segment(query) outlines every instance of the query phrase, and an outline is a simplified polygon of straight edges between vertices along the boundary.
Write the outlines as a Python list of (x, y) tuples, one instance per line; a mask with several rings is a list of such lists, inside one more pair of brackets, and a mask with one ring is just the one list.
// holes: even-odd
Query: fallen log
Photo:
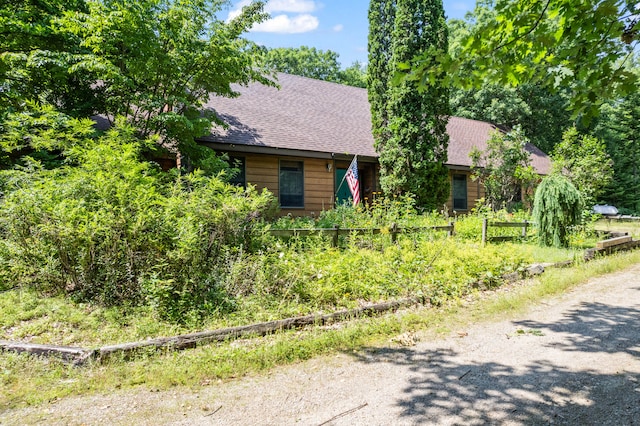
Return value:
[(414, 297), (390, 302), (384, 302), (353, 309), (347, 309), (327, 314), (314, 314), (300, 317), (296, 317), (243, 326), (232, 327), (215, 330), (192, 333), (170, 337), (166, 337), (101, 347), (96, 350), (96, 355), (99, 360), (107, 358), (117, 353), (126, 354), (149, 348), (159, 349), (166, 348), (174, 350), (192, 348), (200, 344), (204, 344), (247, 336), (263, 336), (278, 331), (299, 328), (311, 325), (323, 325), (341, 320), (363, 316), (370, 316), (377, 313), (395, 310), (425, 302), (423, 299)]
[(2, 340), (0, 340), (0, 350), (5, 351), (10, 351), (20, 353), (27, 353), (39, 356), (55, 356), (62, 359), (64, 361), (79, 365), (85, 362), (94, 356), (95, 352), (94, 350), (76, 347), (53, 345), (38, 344), (26, 342), (17, 342)]

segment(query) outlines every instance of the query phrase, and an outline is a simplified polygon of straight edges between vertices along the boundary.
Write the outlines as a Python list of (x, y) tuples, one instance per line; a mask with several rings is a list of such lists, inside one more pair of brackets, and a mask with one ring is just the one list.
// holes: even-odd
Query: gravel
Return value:
[(424, 335), (408, 333), (391, 339), (386, 347), (368, 348), (352, 353), (343, 353), (273, 370), (264, 375), (214, 383), (196, 390), (184, 388), (155, 392), (143, 387), (109, 394), (67, 398), (48, 405), (13, 410), (0, 414), (0, 424), (97, 425), (161, 424), (194, 425), (480, 425), (488, 424), (511, 425), (550, 424), (573, 425), (640, 425), (640, 264), (623, 271), (594, 279), (564, 295), (538, 303), (514, 320), (470, 325), (443, 338), (421, 341)]

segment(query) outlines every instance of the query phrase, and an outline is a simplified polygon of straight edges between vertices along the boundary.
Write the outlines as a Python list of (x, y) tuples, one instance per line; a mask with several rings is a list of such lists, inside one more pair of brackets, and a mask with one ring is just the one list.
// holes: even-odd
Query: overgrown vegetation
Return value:
[[(49, 297), (66, 297), (92, 312), (107, 309), (155, 317), (172, 329), (176, 323), (196, 328), (229, 326), (351, 307), (366, 303), (420, 295), (433, 304), (454, 300), (481, 288), (499, 285), (502, 274), (513, 272), (533, 261), (556, 261), (574, 257), (573, 252), (544, 252), (530, 244), (480, 245), (482, 218), (517, 221), (530, 219), (525, 212), (514, 214), (481, 207), (468, 217), (445, 217), (441, 213), (419, 214), (412, 196), (386, 198), (378, 197), (371, 205), (354, 208), (346, 206), (323, 212), (318, 219), (284, 217), (275, 222), (264, 221), (270, 214), (272, 197), (228, 185), (219, 179), (194, 174), (182, 176), (162, 173), (147, 162), (137, 160), (137, 142), (124, 129), (116, 130), (68, 156), (78, 163), (51, 170), (36, 167), (6, 174), (8, 193), (2, 208), (0, 257), (4, 287), (20, 284), (20, 292), (34, 292)], [(280, 240), (269, 235), (268, 229), (335, 227), (346, 228), (381, 228), (382, 234), (341, 236), (339, 247), (332, 247), (330, 236), (316, 235)], [(424, 231), (400, 235), (395, 244), (388, 233), (392, 225), (409, 228), (444, 225), (455, 220), (456, 238), (447, 238), (444, 232)], [(14, 331), (21, 336), (45, 342), (52, 337), (44, 324), (37, 332)], [(43, 324), (66, 322), (39, 308), (32, 321), (47, 318)], [(148, 337), (148, 328), (141, 333), (121, 333), (117, 340)], [(18, 323), (10, 321), (4, 325), (13, 329)], [(75, 338), (61, 335), (59, 343)], [(118, 182), (104, 187), (105, 180)], [(503, 231), (518, 235), (517, 229)]]
[[(10, 6), (0, 6), (8, 36), (0, 42), (0, 257), (0, 338), (88, 347), (354, 307), (380, 301), (419, 295), (433, 306), (450, 306), (480, 290), (500, 285), (502, 274), (519, 271), (530, 262), (579, 259), (580, 249), (592, 241), (588, 228), (570, 228), (580, 214), (579, 195), (556, 175), (543, 181), (534, 211), (543, 242), (557, 248), (538, 247), (530, 237), (506, 245), (480, 245), (482, 220), (531, 220), (527, 212), (514, 209), (513, 188), (532, 178), (521, 150), (526, 140), (518, 130), (493, 139), (509, 165), (483, 166), (498, 176), (489, 192), (491, 208), (483, 203), (471, 214), (459, 217), (432, 210), (447, 197), (446, 146), (447, 87), (431, 87), (428, 97), (406, 84), (392, 85), (392, 67), (403, 65), (418, 50), (428, 50), (430, 57), (448, 46), (441, 1), (372, 2), (371, 15), (378, 27), (372, 31), (371, 44), (376, 49), (369, 67), (375, 130), (389, 197), (378, 196), (369, 204), (325, 211), (317, 218), (285, 218), (273, 222), (274, 201), (271, 195), (226, 184), (231, 172), (221, 157), (194, 144), (194, 137), (208, 131), (216, 117), (202, 116), (198, 109), (211, 93), (234, 97), (230, 84), (258, 81), (271, 85), (253, 45), (239, 35), (265, 17), (256, 1), (237, 18), (224, 24), (214, 17), (222, 2), (211, 0), (112, 2), (29, 2), (14, 16)], [(146, 383), (166, 387), (253, 371), (335, 350), (353, 349), (374, 338), (425, 325), (438, 314), (422, 313), (356, 321), (336, 330), (306, 330), (297, 335), (281, 332), (247, 348), (223, 344), (179, 354), (141, 355), (128, 365), (118, 360), (79, 372), (54, 361), (47, 365), (11, 354), (0, 355), (1, 406), (29, 403), (73, 393)], [(272, 228), (332, 228), (381, 228), (380, 234), (341, 236), (336, 248), (321, 234), (280, 240), (269, 234)], [(159, 143), (190, 157), (189, 167), (165, 173), (151, 160)], [(392, 227), (410, 228), (444, 225), (455, 220), (456, 237), (430, 230), (401, 234), (395, 242), (389, 236)], [(99, 112), (112, 129), (100, 134), (86, 117)], [(355, 63), (350, 78), (361, 85), (363, 69)], [(412, 27), (416, 10), (423, 14), (425, 27)], [(519, 229), (504, 230), (516, 237)], [(500, 143), (513, 141), (514, 149)]]
[(228, 260), (261, 247), (259, 231), (254, 226), (258, 218), (268, 213), (273, 200), (270, 195), (234, 187), (215, 177), (207, 177), (198, 172), (183, 175), (163, 173), (150, 162), (140, 160), (143, 144), (133, 136), (133, 129), (121, 126), (96, 139), (82, 138), (65, 150), (65, 165), (49, 170), (28, 157), (23, 168), (2, 174), (4, 196), (0, 205), (0, 261), (3, 271), (3, 287), (15, 284), (32, 286), (47, 294), (67, 294), (75, 300), (109, 306), (153, 305), (162, 317), (178, 321), (189, 316), (228, 310), (222, 284)]
[[(166, 389), (178, 386), (197, 388), (218, 380), (270, 369), (274, 366), (296, 362), (324, 354), (345, 351), (351, 352), (366, 346), (388, 344), (390, 338), (406, 331), (421, 330), (436, 335), (456, 330), (464, 324), (496, 318), (509, 318), (544, 297), (562, 292), (592, 277), (622, 269), (640, 261), (640, 253), (634, 252), (585, 264), (567, 274), (565, 270), (553, 271), (527, 286), (519, 287), (507, 293), (499, 293), (472, 306), (455, 302), (437, 309), (405, 311), (402, 315), (392, 314), (377, 318), (358, 319), (337, 327), (278, 333), (258, 340), (204, 346), (182, 352), (142, 354), (129, 361), (114, 359), (103, 365), (78, 368), (55, 361), (35, 362), (31, 356), (6, 353), (0, 356), (0, 371), (5, 372), (0, 377), (0, 407), (7, 408), (29, 405), (37, 405), (70, 395), (104, 392), (135, 387), (143, 384), (150, 389)], [(158, 331), (152, 316), (147, 319), (138, 311), (126, 316), (114, 311), (94, 311), (87, 313), (87, 306), (79, 306), (75, 314), (64, 310), (62, 306), (48, 303), (41, 309), (54, 313), (56, 320), (44, 326), (52, 335), (63, 334), (68, 331), (64, 323), (55, 321), (68, 316), (73, 328), (91, 336), (83, 340), (100, 342), (98, 337), (105, 329), (107, 334), (127, 333), (136, 327), (138, 332), (129, 335), (151, 336), (155, 333), (172, 334), (182, 330), (165, 328)], [(0, 294), (4, 319), (16, 311), (35, 312), (37, 306), (42, 304), (41, 298), (26, 294), (11, 295)], [(5, 307), (14, 305), (22, 309), (4, 310)], [(86, 327), (86, 318), (90, 318), (93, 325)], [(80, 344), (78, 340), (66, 340), (71, 344)], [(22, 320), (29, 322), (29, 317), (23, 313)], [(4, 321), (1, 326), (5, 330), (10, 329)]]

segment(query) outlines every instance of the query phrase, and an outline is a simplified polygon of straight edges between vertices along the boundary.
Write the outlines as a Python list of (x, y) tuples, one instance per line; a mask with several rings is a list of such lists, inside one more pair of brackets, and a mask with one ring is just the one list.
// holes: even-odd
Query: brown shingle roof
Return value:
[[(377, 157), (371, 131), (370, 111), (366, 90), (334, 83), (280, 73), (278, 77), (279, 89), (255, 83), (247, 87), (234, 87), (241, 95), (237, 98), (211, 97), (205, 107), (213, 110), (229, 125), (228, 129), (215, 128), (210, 135), (202, 138), (202, 142), (208, 142), (312, 152), (357, 155)], [(451, 166), (470, 166), (469, 152), (474, 145), (483, 151), (490, 134), (497, 129), (489, 123), (451, 116), (447, 128), (450, 138), (447, 163)], [(550, 168), (549, 158), (535, 146), (531, 145), (527, 148), (532, 154), (532, 162), (538, 173), (547, 174)]]

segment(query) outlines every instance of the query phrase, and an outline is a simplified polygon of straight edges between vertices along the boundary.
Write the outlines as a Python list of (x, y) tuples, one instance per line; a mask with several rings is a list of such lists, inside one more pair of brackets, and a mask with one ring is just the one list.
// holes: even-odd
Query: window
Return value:
[(453, 210), (467, 210), (467, 176), (463, 174), (454, 174), (453, 177), (452, 191), (453, 193)]
[(281, 208), (304, 208), (304, 185), (303, 162), (299, 161), (280, 161), (279, 170), (279, 196)]
[(229, 156), (229, 166), (237, 172), (229, 181), (229, 183), (239, 186), (244, 187), (246, 186), (246, 172), (245, 157), (237, 157)]

